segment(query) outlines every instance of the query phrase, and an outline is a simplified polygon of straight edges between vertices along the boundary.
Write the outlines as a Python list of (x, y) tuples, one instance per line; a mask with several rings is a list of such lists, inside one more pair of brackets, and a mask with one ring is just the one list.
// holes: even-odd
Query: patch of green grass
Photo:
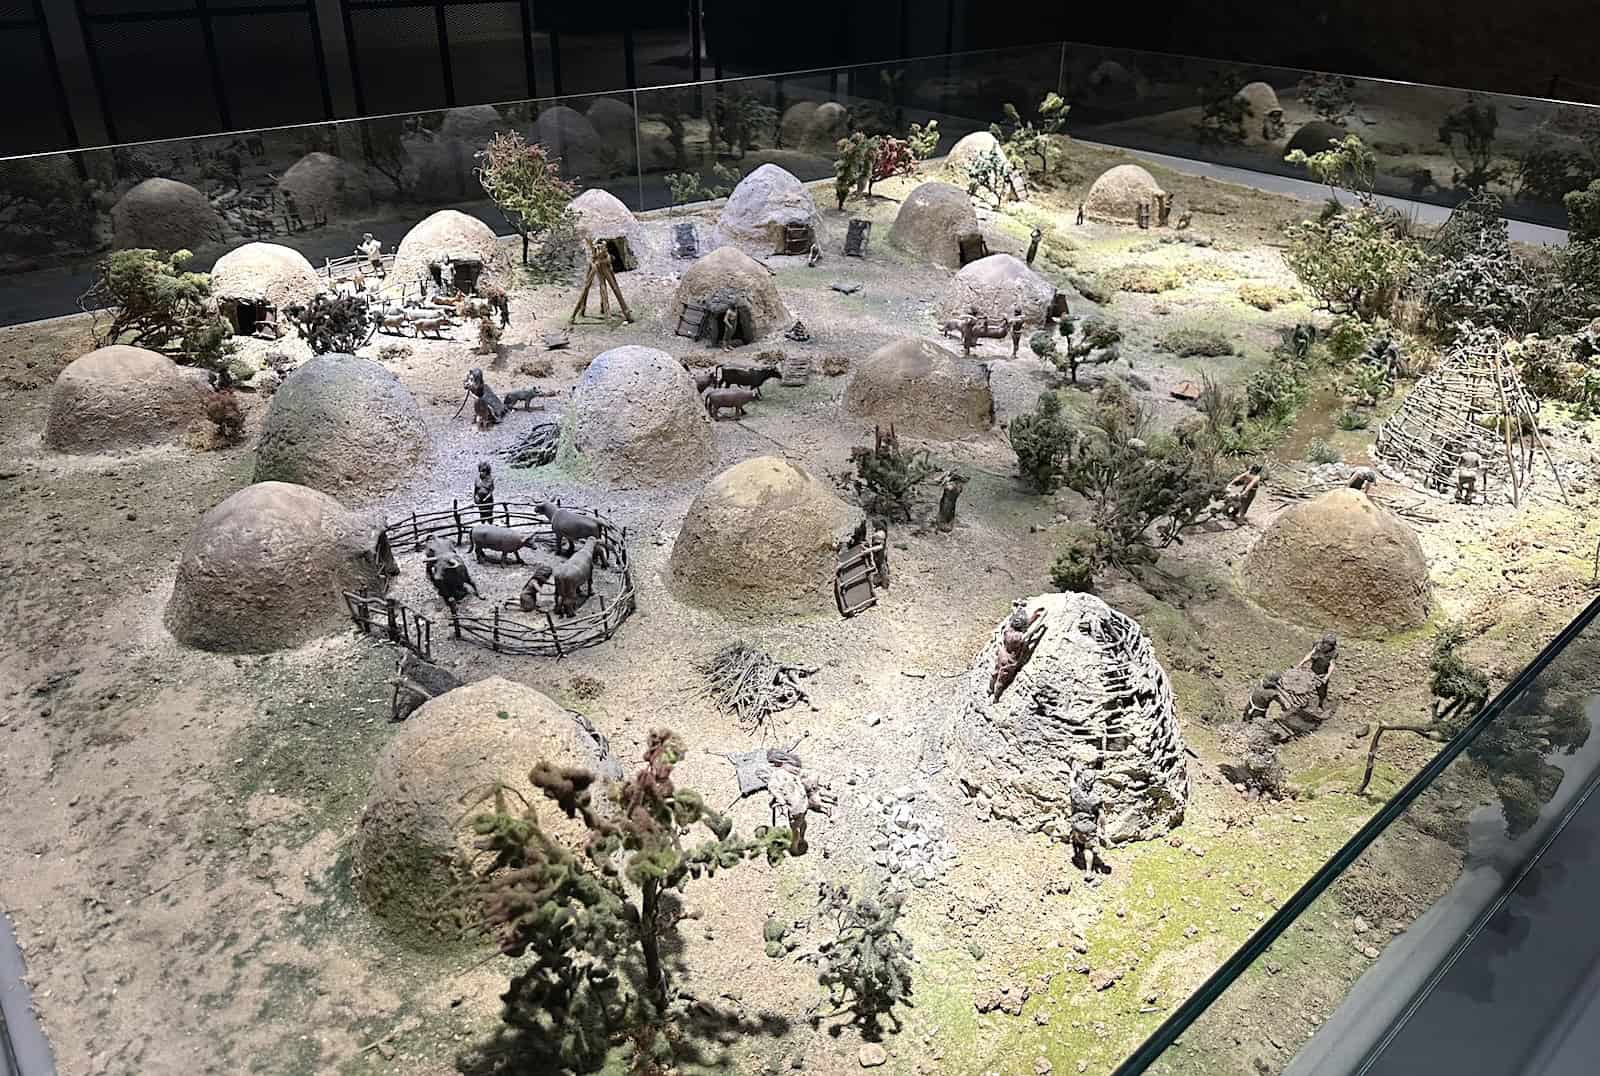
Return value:
[(1168, 330), (1157, 341), (1159, 348), (1180, 357), (1217, 357), (1236, 353), (1234, 344), (1221, 332), (1189, 327)]

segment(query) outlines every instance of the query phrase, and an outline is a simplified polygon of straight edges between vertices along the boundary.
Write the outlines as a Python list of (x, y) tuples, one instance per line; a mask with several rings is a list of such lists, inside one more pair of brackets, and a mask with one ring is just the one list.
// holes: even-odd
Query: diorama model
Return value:
[[(100, 250), (82, 315), (0, 329), (0, 510), (10, 532), (0, 745), (0, 882), (59, 1071), (816, 1073), (1106, 1073), (1251, 933), (1591, 597), (1596, 556), (1595, 409), (1600, 406), (1600, 185), (1572, 192), (1569, 246), (1537, 253), (1512, 242), (1495, 196), (1473, 187), (1442, 226), (1409, 223), (1373, 197), (1371, 152), (1343, 126), (1316, 140), (1296, 99), (1254, 82), (1223, 102), (1242, 146), (1298, 150), (1335, 196), (1326, 206), (1204, 179), (1070, 140), (1059, 95), (956, 139), (919, 111), (716, 90), (701, 104), (488, 107), (370, 128), (364, 143), (285, 130), (211, 158), (181, 150), (95, 192)], [(1404, 868), (1325, 895), (1329, 929), (1304, 942), (1332, 1001), (1464, 866), (1471, 836), (1413, 811)], [(1561, 782), (1547, 755), (1585, 742), (1589, 718), (1556, 690), (1506, 739), (1474, 747), (1448, 794), (1520, 833)], [(1248, 1023), (1184, 1036), (1196, 1072), (1280, 1072), (1324, 1012), (1279, 1005), (1267, 971), (1235, 988), (1261, 1003)], [(672, 208), (634, 214), (636, 192), (633, 168), (664, 170)]]

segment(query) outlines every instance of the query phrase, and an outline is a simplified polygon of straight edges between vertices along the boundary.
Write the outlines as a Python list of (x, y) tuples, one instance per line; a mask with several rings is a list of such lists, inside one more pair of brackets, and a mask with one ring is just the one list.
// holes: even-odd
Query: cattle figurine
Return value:
[(518, 564), (524, 564), (520, 556), (520, 550), (527, 548), (533, 548), (536, 544), (536, 535), (515, 530), (510, 528), (486, 524), (476, 524), (469, 529), (469, 538), (472, 552), (480, 563), (489, 563), (484, 553), (491, 550), (500, 554), (499, 563), (506, 563), (513, 558)]
[(751, 389), (756, 400), (761, 398), (760, 388), (766, 381), (781, 377), (781, 371), (775, 366), (749, 367), (733, 365), (720, 366), (720, 385), (726, 387), (743, 387)]
[(757, 397), (754, 389), (731, 388), (714, 388), (706, 390), (702, 397), (707, 413), (714, 420), (719, 419), (723, 410), (733, 409), (737, 418), (744, 418), (744, 407)]
[(441, 536), (429, 540), (424, 547), (424, 566), (428, 580), (445, 603), (453, 612), (456, 604), (465, 599), (469, 590), (476, 597), (482, 597), (470, 575), (466, 564), (449, 541)]
[(555, 552), (559, 555), (576, 552), (577, 544), (582, 540), (594, 538), (606, 541), (606, 526), (596, 517), (549, 502), (541, 502), (534, 505), (534, 511), (549, 520), (555, 539)]
[(555, 596), (555, 611), (558, 615), (571, 616), (592, 593), (592, 578), (593, 568), (598, 552), (597, 539), (591, 537), (578, 544), (571, 557), (557, 565), (554, 570)]

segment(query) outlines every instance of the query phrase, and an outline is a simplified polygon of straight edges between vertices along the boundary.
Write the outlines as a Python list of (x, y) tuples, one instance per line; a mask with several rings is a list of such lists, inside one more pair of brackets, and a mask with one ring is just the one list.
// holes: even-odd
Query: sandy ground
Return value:
[[(912, 891), (906, 913), (919, 958), (915, 1002), (889, 1047), (888, 1073), (1106, 1072), (1359, 826), (1432, 749), (1419, 741), (1387, 741), (1372, 793), (1355, 797), (1369, 721), (1425, 713), (1428, 631), (1343, 646), (1329, 721), (1282, 752), (1303, 796), (1277, 805), (1245, 800), (1219, 774), (1218, 725), (1238, 712), (1253, 678), (1299, 660), (1321, 628), (1275, 622), (1239, 594), (1234, 568), (1282, 502), (1261, 497), (1246, 528), (1200, 532), (1166, 555), (1147, 587), (1112, 579), (1104, 597), (1143, 623), (1173, 679), (1192, 760), (1193, 799), (1176, 839), (1115, 850), (1112, 875), (1085, 879), (1059, 845), (978, 817), (922, 751), (958, 705), (959, 680), (1014, 597), (1045, 592), (1057, 525), (1083, 509), (1071, 493), (1041, 499), (1020, 486), (1003, 432), (927, 447), (973, 474), (952, 533), (903, 527), (894, 534), (893, 585), (873, 611), (846, 621), (821, 603), (813, 617), (735, 622), (676, 601), (663, 582), (673, 534), (699, 484), (592, 487), (570, 471), (496, 468), (501, 499), (592, 503), (628, 526), (640, 609), (611, 643), (560, 661), (503, 657), (437, 636), (436, 657), (467, 679), (495, 673), (530, 684), (588, 713), (626, 760), (664, 723), (690, 744), (681, 782), (731, 801), (734, 774), (718, 753), (801, 739), (800, 755), (840, 793), (836, 814), (811, 823), (811, 853), (774, 869), (748, 866), (691, 889), (676, 939), (684, 989), (751, 1028), (682, 1072), (855, 1072), (860, 1035), (839, 1021), (807, 1022), (817, 993), (810, 967), (761, 955), (764, 919), (808, 920), (819, 880), (874, 886), (872, 795), (909, 784), (919, 810), (942, 816), (957, 862), (937, 883)], [(405, 950), (372, 921), (351, 892), (349, 843), (374, 759), (393, 731), (386, 719), (392, 652), (346, 632), (260, 658), (209, 655), (180, 648), (160, 625), (178, 549), (198, 514), (250, 480), (250, 446), (207, 452), (183, 445), (119, 455), (69, 458), (42, 452), (38, 439), (51, 378), (89, 345), (84, 321), (69, 319), (0, 332), (0, 515), (14, 538), (0, 555), (0, 890), (24, 948), (39, 1010), (63, 1073), (455, 1072), (492, 1033), (511, 963), (480, 949), (424, 956)], [(1077, 150), (1070, 183), (986, 224), (992, 249), (1022, 251), (1030, 223), (1053, 224), (1051, 276), (1094, 275), (1133, 265), (1175, 265), (1183, 284), (1162, 294), (1119, 293), (1105, 310), (1126, 329), (1128, 365), (1086, 369), (1084, 396), (1101, 377), (1138, 375), (1165, 422), (1189, 413), (1165, 389), (1202, 371), (1236, 382), (1264, 359), (1280, 327), (1310, 316), (1302, 301), (1264, 313), (1237, 300), (1241, 282), (1293, 284), (1273, 249), (1308, 205), (1163, 173), (1209, 248), (1070, 219), (1087, 181), (1120, 156)], [(1471, 511), (1427, 499), (1417, 531), (1431, 562), (1439, 618), (1464, 617), (1478, 632), (1472, 655), (1508, 677), (1592, 595), (1593, 486), (1562, 506), (1547, 481), (1523, 507)], [(858, 358), (902, 334), (937, 339), (931, 308), (949, 275), (892, 251), (887, 228), (910, 181), (893, 181), (848, 212), (876, 221), (870, 258), (769, 259), (786, 302), (814, 335), (804, 346), (775, 337), (750, 348)], [(418, 342), (389, 364), (419, 398), (435, 444), (429, 459), (376, 501), (393, 517), (469, 497), (475, 467), (540, 417), (519, 414), (487, 434), (454, 416), (465, 368), (485, 364), (462, 339)], [(758, 454), (782, 454), (819, 476), (841, 476), (871, 427), (841, 413), (844, 379), (816, 376), (804, 389), (771, 389), (745, 420), (716, 425), (721, 467)], [(821, 670), (810, 682), (815, 709), (790, 711), (752, 738), (692, 694), (688, 664), (736, 637)], [(625, 342), (691, 355), (668, 306), (680, 264), (665, 256), (673, 214), (646, 223), (658, 251), (621, 279), (637, 323), (579, 326), (542, 385), (565, 391), (587, 358)], [(1454, 875), (1460, 855), (1445, 835), (1417, 832), (1403, 866), (1374, 867), (1367, 899), (1396, 930)], [(498, 389), (535, 382), (517, 369), (544, 353), (538, 336), (566, 319), (574, 291), (517, 289), (505, 357), (487, 370)], [(1327, 988), (1320, 998), (1264, 1015), (1251, 1040), (1303, 1038), (1304, 1012), (1329, 1007), (1369, 958), (1342, 947), (1338, 962), (1312, 951)], [(1276, 482), (1288, 489), (1312, 439), (1361, 462), (1371, 434), (1335, 431), (1329, 406), (1312, 406), (1278, 450)], [(1027, 408), (1056, 375), (991, 341), (974, 358), (990, 362), (1001, 423)], [(1226, 331), (1240, 354), (1219, 360), (1174, 360), (1151, 343), (1179, 324)], [(415, 555), (402, 550), (398, 595), (438, 617)], [(1593, 462), (1577, 427), (1551, 419), (1558, 454), (1576, 475)], [(977, 1011), (973, 1000), (1001, 985), (1028, 999), (1020, 1015)], [(819, 187), (825, 249), (839, 250), (847, 222)], [(741, 827), (766, 821), (766, 803), (748, 799), (732, 810)], [(509, 594), (513, 569), (483, 567), (479, 580)], [(1412, 509), (1424, 498), (1391, 485), (1379, 495)], [(578, 676), (603, 682), (596, 699), (573, 692)], [(1493, 799), (1482, 783), (1466, 780), (1457, 797)], [(247, 400), (252, 435), (266, 401)]]

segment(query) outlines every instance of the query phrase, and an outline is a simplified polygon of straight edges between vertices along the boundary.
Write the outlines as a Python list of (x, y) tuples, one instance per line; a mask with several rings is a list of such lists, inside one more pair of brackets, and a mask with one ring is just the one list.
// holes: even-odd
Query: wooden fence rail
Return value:
[(412, 651), (425, 660), (431, 660), (432, 621), (395, 598), (377, 595), (372, 596), (345, 591), (344, 596), (356, 629), (365, 635), (381, 634), (389, 641)]

